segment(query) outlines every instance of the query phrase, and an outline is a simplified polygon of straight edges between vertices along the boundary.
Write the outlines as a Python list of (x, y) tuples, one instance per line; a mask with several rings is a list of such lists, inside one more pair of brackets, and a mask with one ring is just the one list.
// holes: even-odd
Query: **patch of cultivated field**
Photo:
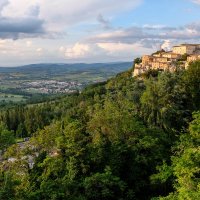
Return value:
[(19, 102), (25, 100), (27, 100), (23, 97), (25, 96), (19, 95), (10, 94), (0, 93), (0, 102), (11, 102), (9, 101), (15, 102)]

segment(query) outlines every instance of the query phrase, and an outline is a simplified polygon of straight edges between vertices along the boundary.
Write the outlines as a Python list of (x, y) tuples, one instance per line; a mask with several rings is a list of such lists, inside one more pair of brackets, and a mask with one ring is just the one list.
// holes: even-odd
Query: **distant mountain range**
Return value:
[(116, 62), (114, 63), (93, 63), (89, 64), (83, 63), (75, 63), (69, 64), (61, 63), (59, 64), (49, 63), (33, 64), (15, 67), (0, 67), (0, 73), (20, 72), (26, 72), (31, 73), (29, 72), (33, 70), (35, 72), (39, 71), (40, 72), (42, 71), (51, 72), (49, 71), (54, 72), (68, 71), (70, 72), (74, 71), (97, 70), (103, 70), (110, 71), (114, 70), (121, 71), (125, 70), (131, 67), (132, 66), (132, 62)]
[(23, 81), (30, 80), (28, 81), (35, 80), (62, 80), (67, 81), (90, 82), (97, 82), (106, 80), (111, 77), (115, 75), (132, 67), (133, 63), (131, 62), (117, 62), (115, 63), (96, 63), (88, 64), (84, 63), (64, 64), (55, 64), (51, 63), (51, 64), (46, 63), (38, 64), (32, 64), (23, 66), (13, 67), (0, 67), (0, 80), (9, 80), (7, 81), (16, 80), (25, 80)]

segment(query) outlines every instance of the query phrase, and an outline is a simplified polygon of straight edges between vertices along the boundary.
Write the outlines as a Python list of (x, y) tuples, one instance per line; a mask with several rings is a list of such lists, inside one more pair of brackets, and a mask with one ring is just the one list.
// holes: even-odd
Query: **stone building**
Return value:
[[(165, 52), (163, 51), (157, 52), (151, 55), (144, 55), (142, 58), (142, 62), (139, 64), (135, 64), (134, 70), (133, 72), (133, 76), (137, 76), (149, 70), (156, 70), (165, 71), (167, 70), (171, 72), (175, 71), (178, 63), (179, 69), (180, 67), (183, 69), (187, 69), (189, 63), (198, 60), (200, 60), (200, 44), (183, 44), (178, 46), (174, 46), (171, 51)], [(187, 60), (183, 60), (183, 55), (186, 54), (187, 58)]]
[(142, 58), (142, 65), (148, 65), (153, 62), (154, 57), (149, 55), (144, 55)]
[(166, 57), (155, 57), (154, 59), (153, 57), (153, 62), (158, 62), (163, 63), (164, 62), (168, 62), (168, 58)]
[(195, 55), (191, 55), (187, 57), (187, 62), (192, 62), (198, 60), (200, 60), (200, 55), (196, 54)]
[(171, 51), (167, 52), (164, 52), (162, 55), (162, 57), (166, 57), (170, 59), (178, 59), (182, 56), (180, 54), (174, 53)]
[(169, 63), (167, 62), (153, 62), (152, 65), (152, 69), (155, 70), (160, 69), (158, 70), (163, 70), (163, 71), (168, 69)]
[(195, 61), (200, 60), (200, 54), (194, 54), (187, 57), (187, 62), (185, 64), (185, 68), (187, 69), (190, 63)]
[(146, 72), (148, 69), (147, 67), (142, 65), (143, 64), (135, 64), (133, 73), (133, 77), (134, 77)]
[(194, 53), (196, 51), (200, 49), (200, 44), (182, 44), (178, 46), (174, 46), (172, 49), (173, 53), (179, 54), (181, 55), (186, 54), (190, 55)]

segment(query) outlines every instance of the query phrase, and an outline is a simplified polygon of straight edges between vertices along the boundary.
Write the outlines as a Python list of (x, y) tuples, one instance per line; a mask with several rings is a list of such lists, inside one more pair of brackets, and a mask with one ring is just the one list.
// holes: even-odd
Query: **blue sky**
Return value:
[(82, 1), (78, 0), (58, 0), (54, 1), (46, 0), (0, 0), (0, 66), (17, 66), (32, 63), (50, 63), (95, 62), (132, 61), (135, 57), (154, 52), (161, 47), (169, 50), (174, 44), (185, 43), (200, 43), (200, 0), (86, 0)]

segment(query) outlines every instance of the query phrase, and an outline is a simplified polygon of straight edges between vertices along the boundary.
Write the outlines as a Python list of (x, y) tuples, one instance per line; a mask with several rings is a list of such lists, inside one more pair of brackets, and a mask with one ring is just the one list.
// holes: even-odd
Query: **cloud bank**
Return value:
[(128, 0), (119, 1), (113, 0), (84, 0), (84, 3), (80, 3), (80, 0), (58, 0), (54, 1), (44, 0), (29, 0), (27, 3), (27, 0), (1, 0), (0, 5), (0, 38), (8, 38), (15, 39), (29, 37), (43, 37), (44, 33), (51, 35), (57, 33), (58, 36), (67, 29), (74, 25), (79, 24), (85, 22), (90, 22), (98, 20), (98, 22), (102, 24), (104, 28), (108, 28), (110, 26), (109, 22), (105, 19), (101, 13), (107, 14), (112, 13), (112, 14), (131, 9), (135, 7), (140, 4), (142, 0), (136, 0), (132, 1)]
[[(122, 60), (131, 60), (135, 57), (144, 54), (148, 54), (161, 48), (170, 49), (172, 45), (179, 43), (190, 42), (199, 43), (200, 33), (200, 21), (188, 20), (187, 24), (176, 25), (180, 23), (168, 23), (174, 26), (163, 24), (162, 16), (158, 16), (157, 24), (145, 18), (146, 11), (140, 7), (149, 5), (149, 1), (145, 0), (84, 0), (84, 3), (80, 3), (80, 0), (58, 0), (54, 1), (46, 0), (0, 0), (0, 62), (5, 63), (11, 61), (11, 57), (14, 61), (18, 60), (29, 63), (39, 60), (49, 62), (63, 62), (67, 61), (74, 62), (98, 62)], [(200, 0), (187, 0), (190, 4), (198, 9), (200, 4)], [(139, 20), (140, 16), (146, 23)], [(136, 8), (141, 9), (137, 14)], [(136, 10), (137, 15), (133, 15)], [(188, 14), (188, 19), (192, 16)], [(132, 16), (137, 16), (137, 19)], [(160, 12), (160, 9), (156, 11)]]
[(193, 3), (200, 4), (200, 0), (192, 0)]
[(20, 38), (29, 37), (36, 37), (45, 33), (43, 26), (44, 22), (44, 21), (40, 19), (39, 18), (39, 7), (37, 6), (30, 7), (28, 11), (27, 9), (27, 15), (22, 17), (7, 17), (2, 14), (2, 10), (3, 11), (5, 7), (9, 5), (9, 1), (7, 0), (1, 0), (0, 5), (0, 38), (5, 39), (13, 39), (15, 40)]

